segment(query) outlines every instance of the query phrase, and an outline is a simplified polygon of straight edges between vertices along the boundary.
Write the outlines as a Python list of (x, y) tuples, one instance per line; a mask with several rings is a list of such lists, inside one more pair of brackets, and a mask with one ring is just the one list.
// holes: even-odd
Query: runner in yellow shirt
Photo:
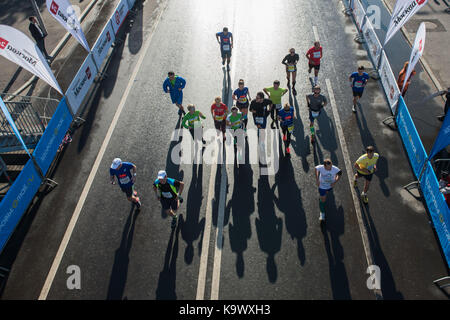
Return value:
[(376, 164), (379, 158), (379, 154), (374, 152), (374, 147), (369, 145), (366, 149), (367, 153), (358, 158), (354, 165), (357, 170), (354, 177), (354, 186), (357, 187), (357, 179), (360, 177), (365, 177), (365, 182), (363, 191), (361, 194), (361, 198), (363, 202), (367, 204), (368, 200), (367, 193), (369, 188), (370, 182), (372, 179), (373, 174), (377, 169)]

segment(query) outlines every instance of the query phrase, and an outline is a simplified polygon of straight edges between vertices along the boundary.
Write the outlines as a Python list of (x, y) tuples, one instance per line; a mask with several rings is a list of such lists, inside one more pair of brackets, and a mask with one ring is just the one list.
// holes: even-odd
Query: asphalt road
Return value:
[[(368, 59), (363, 47), (354, 42), (355, 26), (341, 12), (341, 3), (318, 1), (192, 1), (170, 0), (157, 10), (164, 10), (154, 32), (151, 27), (157, 22), (156, 15), (144, 7), (122, 46), (116, 49), (108, 70), (109, 76), (92, 98), (84, 116), (88, 121), (75, 135), (72, 143), (67, 149), (54, 177), (61, 184), (38, 203), (25, 219), (8, 249), (14, 258), (13, 268), (3, 293), (2, 299), (38, 299), (65, 232), (117, 109), (124, 100), (123, 108), (94, 178), (48, 293), (49, 299), (375, 299), (374, 293), (367, 288), (367, 260), (355, 207), (360, 208), (374, 261), (381, 271), (381, 290), (385, 299), (439, 299), (443, 297), (431, 282), (446, 274), (446, 268), (422, 204), (400, 188), (414, 179), (398, 134), (380, 123), (390, 113), (379, 83), (371, 81), (367, 87), (356, 116), (351, 111), (351, 91), (347, 78), (361, 64), (368, 65)], [(229, 165), (198, 165), (173, 163), (171, 155), (178, 141), (171, 141), (173, 130), (179, 126), (177, 111), (160, 87), (168, 71), (173, 70), (187, 80), (183, 104), (194, 103), (207, 117), (205, 127), (213, 128), (209, 108), (215, 96), (220, 95), (228, 102), (230, 89), (235, 89), (240, 78), (245, 79), (252, 96), (278, 78), (285, 88), (285, 68), (280, 62), (292, 46), (300, 55), (296, 98), (290, 93), (282, 99), (293, 104), (299, 116), (295, 124), (292, 159), (280, 158), (278, 173), (262, 176), (259, 164)], [(303, 96), (311, 91), (304, 54), (318, 36), (325, 51), (319, 78), (323, 93), (328, 97), (333, 94), (344, 136), (340, 138), (335, 114), (329, 104), (320, 117), (317, 132), (318, 143), (314, 148), (309, 142), (308, 115)], [(367, 207), (353, 201), (342, 148), (347, 147), (351, 164), (357, 159), (366, 146), (372, 144), (380, 154), (379, 169), (372, 182)], [(186, 185), (178, 227), (173, 231), (152, 191), (152, 184), (159, 169), (166, 169), (170, 177), (183, 180)], [(144, 207), (138, 212), (128, 203), (118, 187), (109, 184), (109, 167), (114, 157), (135, 163), (138, 169), (137, 187)], [(325, 228), (320, 227), (317, 189), (313, 170), (327, 156), (345, 173), (327, 200), (327, 222)], [(230, 73), (223, 71), (215, 34), (227, 25), (236, 39)], [(78, 265), (81, 271), (81, 290), (67, 289), (67, 267)], [(255, 128), (250, 118), (249, 128)]]

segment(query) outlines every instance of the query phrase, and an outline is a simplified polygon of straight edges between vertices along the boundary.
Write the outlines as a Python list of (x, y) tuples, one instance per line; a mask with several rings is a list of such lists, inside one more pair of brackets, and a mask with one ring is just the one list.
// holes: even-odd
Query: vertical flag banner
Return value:
[(397, 0), (396, 4), (393, 11), (390, 22), (387, 32), (384, 44), (385, 45), (398, 30), (400, 30), (403, 25), (420, 9), (427, 3), (427, 0)]
[(429, 159), (433, 158), (437, 153), (446, 147), (450, 144), (450, 112), (447, 112), (447, 113), (444, 120), (440, 130), (430, 154)]
[(89, 52), (91, 51), (87, 42), (85, 36), (83, 32), (78, 18), (75, 11), (72, 6), (68, 0), (46, 0), (47, 9), (50, 13), (65, 29), (69, 31), (76, 40)]
[(15, 134), (27, 153), (30, 157), (31, 159), (31, 156), (16, 126), (14, 121), (11, 116), (11, 115), (8, 110), (2, 99), (0, 97), (0, 107), (2, 110), (12, 129)]
[(415, 41), (412, 50), (406, 75), (401, 91), (403, 92), (403, 90), (407, 81), (415, 66), (419, 60), (423, 53), (425, 44), (426, 29), (425, 24), (423, 21), (420, 25), (416, 35)]
[(60, 93), (63, 94), (49, 66), (42, 53), (35, 43), (30, 38), (20, 31), (12, 27), (5, 25), (0, 25), (0, 55), (24, 68), (46, 82)]

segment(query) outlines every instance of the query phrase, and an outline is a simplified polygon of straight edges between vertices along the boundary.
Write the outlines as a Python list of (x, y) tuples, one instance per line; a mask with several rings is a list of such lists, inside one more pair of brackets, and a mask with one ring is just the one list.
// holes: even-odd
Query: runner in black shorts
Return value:
[(249, 101), (251, 101), (251, 99), (249, 91), (247, 87), (245, 87), (244, 80), (240, 79), (238, 83), (238, 89), (237, 89), (233, 92), (232, 99), (236, 101), (236, 105), (241, 113), (243, 114), (243, 128), (245, 132), (247, 128), (248, 119), (248, 115)]
[(178, 209), (180, 204), (184, 200), (180, 197), (184, 187), (184, 182), (173, 179), (167, 177), (167, 172), (161, 169), (158, 173), (158, 176), (153, 185), (154, 192), (158, 200), (160, 200), (163, 209), (165, 213), (173, 217), (172, 224), (173, 229), (176, 225), (178, 217), (176, 213)]
[(296, 83), (296, 78), (297, 70), (296, 65), (299, 60), (299, 55), (295, 53), (295, 49), (291, 48), (288, 55), (286, 55), (282, 62), (286, 67), (287, 86), (290, 87), (290, 74), (292, 74), (293, 94), (296, 95), (295, 85)]

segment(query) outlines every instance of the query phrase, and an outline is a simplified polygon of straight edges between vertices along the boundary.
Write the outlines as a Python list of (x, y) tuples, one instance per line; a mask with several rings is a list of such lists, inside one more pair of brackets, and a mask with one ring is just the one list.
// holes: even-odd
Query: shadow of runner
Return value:
[[(191, 264), (193, 260), (194, 252), (193, 242), (197, 240), (204, 230), (205, 218), (202, 218), (199, 222), (200, 211), (203, 198), (202, 186), (203, 172), (203, 164), (198, 165), (194, 164), (192, 166), (192, 177), (186, 201), (186, 220), (184, 221), (183, 228), (181, 231), (182, 238), (187, 244), (184, 257), (186, 264)], [(197, 166), (198, 168), (198, 174), (197, 171)]]
[[(244, 276), (245, 266), (243, 253), (247, 248), (247, 242), (251, 237), (251, 227), (250, 216), (254, 211), (254, 195), (256, 190), (253, 186), (253, 171), (247, 158), (245, 164), (242, 164), (238, 167), (235, 163), (233, 174), (234, 185), (233, 188), (233, 194), (226, 207), (226, 212), (232, 212), (232, 222), (229, 223), (229, 237), (231, 250), (236, 253), (236, 272), (240, 279)], [(248, 156), (248, 152), (246, 152), (246, 159)]]
[(129, 263), (129, 255), (132, 245), (133, 238), (136, 219), (139, 214), (139, 210), (135, 210), (135, 206), (133, 204), (124, 228), (121, 242), (120, 247), (116, 250), (115, 257), (109, 284), (107, 296), (106, 300), (122, 300), (127, 280), (128, 267)]
[(142, 47), (143, 39), (143, 0), (137, 0), (134, 6), (136, 13), (134, 17), (134, 21), (130, 31), (128, 45), (129, 52), (134, 55), (138, 53)]
[(276, 216), (275, 214), (273, 198), (268, 179), (268, 176), (260, 176), (258, 183), (258, 215), (260, 216), (255, 219), (255, 225), (260, 247), (262, 251), (268, 254), (266, 267), (268, 278), (271, 283), (275, 283), (277, 279), (277, 268), (275, 260), (275, 254), (280, 251), (281, 247), (282, 229), (282, 219)]
[(322, 224), (321, 229), (327, 254), (329, 265), (330, 280), (333, 297), (336, 300), (352, 299), (350, 291), (348, 279), (344, 263), (344, 251), (339, 239), (340, 236), (344, 234), (344, 211), (341, 205), (338, 209), (337, 209), (333, 192), (334, 191), (328, 192), (326, 203), (326, 224)]
[(332, 119), (328, 115), (324, 107), (317, 119), (318, 127), (316, 133), (316, 137), (320, 141), (322, 145), (325, 150), (329, 151), (329, 156), (332, 161), (334, 165), (338, 166), (338, 160), (336, 152), (338, 148), (337, 143), (334, 125)]
[(169, 242), (166, 251), (163, 270), (160, 272), (160, 276), (158, 281), (158, 285), (156, 289), (156, 300), (176, 300), (177, 298), (175, 289), (176, 285), (176, 262), (178, 254), (178, 249), (179, 241), (178, 237), (181, 229), (184, 222), (182, 214), (180, 215), (178, 225), (176, 229), (172, 229)]
[(289, 87), (289, 105), (294, 106), (296, 118), (294, 121), (294, 130), (292, 136), (296, 138), (291, 140), (291, 145), (297, 155), (301, 157), (302, 161), (302, 164), (304, 172), (309, 172), (309, 165), (307, 157), (310, 153), (309, 137), (304, 135), (304, 128), (302, 120), (298, 102), (296, 97), (291, 94), (291, 90)]
[(367, 230), (368, 238), (373, 254), (373, 258), (376, 265), (380, 268), (381, 272), (381, 290), (383, 294), (383, 299), (396, 300), (404, 300), (403, 294), (396, 289), (395, 282), (388, 262), (382, 250), (378, 234), (376, 230), (375, 225), (371, 217), (369, 204), (362, 205), (360, 201), (360, 205), (362, 212), (362, 217)]
[[(306, 260), (305, 251), (302, 240), (307, 234), (307, 224), (306, 217), (301, 198), (301, 192), (295, 180), (294, 170), (291, 161), (285, 158), (280, 161), (280, 167), (278, 172), (275, 177), (275, 183), (272, 188), (271, 193), (274, 197), (274, 201), (279, 210), (285, 214), (285, 223), (286, 229), (292, 239), (297, 239), (297, 254), (301, 265), (303, 266)], [(278, 198), (274, 195), (275, 188), (278, 188)]]

